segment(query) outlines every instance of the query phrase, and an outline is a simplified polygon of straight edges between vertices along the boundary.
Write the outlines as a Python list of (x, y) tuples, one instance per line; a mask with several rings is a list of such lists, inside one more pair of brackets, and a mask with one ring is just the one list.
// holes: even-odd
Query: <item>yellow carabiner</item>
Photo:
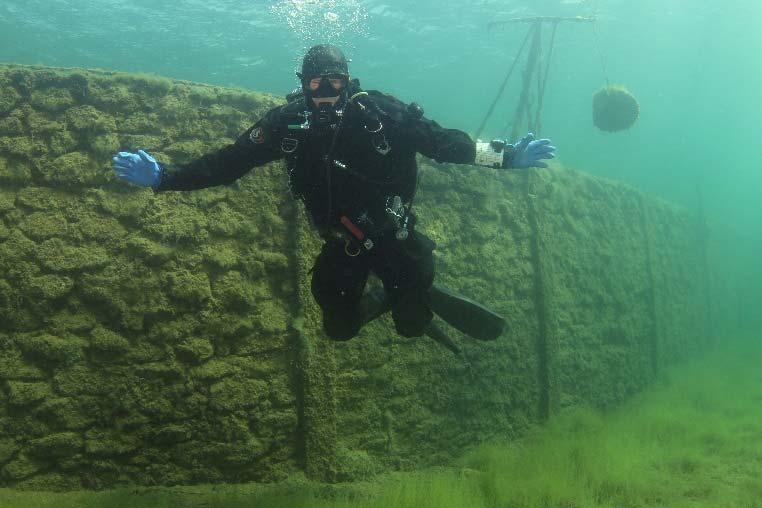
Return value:
[(360, 251), (362, 250), (358, 244), (357, 249), (357, 253), (356, 251), (353, 255), (349, 250), (349, 244), (351, 243), (348, 238), (344, 244), (344, 253), (348, 256), (352, 258), (355, 258), (360, 255)]
[(350, 243), (351, 243), (349, 239), (346, 239), (345, 244), (345, 253), (350, 257), (356, 257), (360, 254), (361, 250), (360, 246), (357, 246), (357, 252), (353, 254), (349, 251)]

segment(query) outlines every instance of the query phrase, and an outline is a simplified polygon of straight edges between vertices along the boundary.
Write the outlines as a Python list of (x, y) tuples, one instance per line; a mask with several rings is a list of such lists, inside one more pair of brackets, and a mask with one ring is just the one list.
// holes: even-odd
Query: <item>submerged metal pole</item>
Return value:
[(568, 17), (537, 16), (539, 17), (514, 18), (502, 21), (499, 21), (488, 23), (488, 29), (491, 29), (513, 23), (533, 23), (552, 22), (556, 23), (563, 22), (594, 22), (598, 19), (594, 16), (582, 17), (584, 16)]

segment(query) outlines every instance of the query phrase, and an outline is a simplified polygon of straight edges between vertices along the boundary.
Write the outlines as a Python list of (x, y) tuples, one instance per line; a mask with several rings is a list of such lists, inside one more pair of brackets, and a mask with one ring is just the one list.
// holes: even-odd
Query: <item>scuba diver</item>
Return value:
[[(475, 142), (463, 131), (446, 129), (423, 115), (423, 110), (415, 103), (407, 104), (382, 92), (361, 89), (357, 79), (350, 79), (347, 60), (339, 48), (332, 45), (316, 45), (305, 54), (299, 77), (302, 86), (287, 96), (287, 104), (275, 107), (231, 144), (184, 165), (172, 166), (159, 163), (145, 151), (117, 153), (113, 158), (113, 169), (120, 179), (161, 192), (191, 190), (232, 183), (253, 168), (282, 158), (286, 161), (290, 190), (305, 206), (313, 225), (325, 241), (312, 269), (311, 291), (322, 312), (324, 330), (329, 338), (341, 341), (353, 338), (365, 324), (390, 311), (398, 334), (408, 337), (429, 336), (457, 354), (460, 347), (432, 320), (435, 314), (460, 331), (479, 340), (495, 340), (503, 331), (505, 320), (491, 310), (434, 282), (434, 242), (415, 228), (416, 217), (412, 210), (417, 184), (416, 152), (439, 162), (480, 165), (495, 168), (548, 167), (542, 159), (553, 159), (555, 149), (547, 139), (535, 140), (531, 132), (514, 145), (501, 141)], [(364, 290), (371, 271), (381, 280), (384, 289)]]

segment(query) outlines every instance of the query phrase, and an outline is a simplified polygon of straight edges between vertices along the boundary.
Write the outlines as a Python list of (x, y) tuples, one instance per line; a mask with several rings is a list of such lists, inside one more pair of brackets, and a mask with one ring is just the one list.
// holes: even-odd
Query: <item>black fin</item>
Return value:
[(496, 340), (502, 333), (505, 326), (505, 319), (490, 309), (470, 299), (435, 283), (429, 291), (432, 311), (449, 324), (465, 334), (479, 340)]

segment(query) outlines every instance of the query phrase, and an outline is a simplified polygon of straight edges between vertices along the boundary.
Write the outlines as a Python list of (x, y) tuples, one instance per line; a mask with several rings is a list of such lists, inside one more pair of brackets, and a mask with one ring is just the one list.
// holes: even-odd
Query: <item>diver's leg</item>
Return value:
[(433, 317), (429, 302), (429, 291), (434, 279), (433, 242), (418, 233), (414, 233), (403, 243), (393, 238), (381, 243), (374, 259), (373, 270), (383, 282), (392, 311), (392, 316), (398, 334), (407, 337), (418, 337), (424, 335)]
[(315, 262), (313, 269), (311, 288), (313, 296), (322, 310), (324, 331), (332, 340), (348, 340), (355, 336), (365, 322), (360, 301), (370, 270), (367, 256), (361, 255), (353, 257), (346, 254), (343, 242), (327, 242), (323, 247)]

